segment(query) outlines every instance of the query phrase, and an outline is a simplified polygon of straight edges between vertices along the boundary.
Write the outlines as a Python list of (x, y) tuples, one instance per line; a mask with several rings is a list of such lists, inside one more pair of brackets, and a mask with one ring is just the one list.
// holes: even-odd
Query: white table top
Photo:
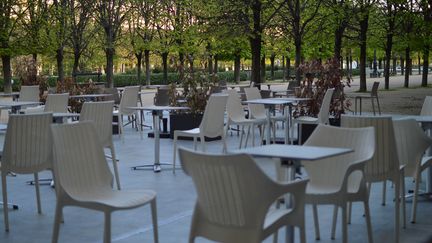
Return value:
[(81, 95), (71, 95), (70, 98), (95, 98), (108, 97), (113, 95), (111, 94), (83, 94)]
[(0, 92), (0, 97), (8, 97), (19, 96), (20, 93), (18, 92), (6, 93), (2, 92), (1, 94)]
[(310, 146), (288, 145), (274, 144), (269, 145), (265, 145), (256, 147), (250, 147), (243, 149), (239, 149), (228, 152), (231, 153), (244, 153), (249, 154), (253, 156), (264, 157), (278, 158), (294, 160), (310, 160), (308, 161), (323, 159), (329, 157), (340, 155), (348, 153), (353, 152), (353, 149), (347, 148), (322, 147)]
[(132, 107), (126, 107), (127, 109), (140, 110), (150, 110), (155, 111), (172, 110), (188, 110), (191, 108), (187, 107), (183, 107), (165, 106), (157, 106), (153, 105), (151, 106), (146, 106), (140, 107), (142, 106)]
[(39, 105), (40, 103), (41, 102), (25, 101), (0, 101), (0, 107), (13, 107), (24, 106)]
[(78, 117), (81, 115), (78, 113), (61, 113), (55, 112), (57, 113), (53, 113), (53, 117), (55, 118), (66, 117)]
[(255, 104), (272, 105), (279, 105), (292, 103), (293, 101), (288, 100), (286, 99), (268, 98), (266, 99), (256, 99), (244, 101), (244, 103), (249, 104)]
[(426, 123), (428, 122), (432, 122), (432, 116), (413, 115), (392, 115), (393, 119), (413, 119), (417, 121), (418, 122), (422, 122)]
[(307, 98), (295, 97), (282, 97), (278, 98), (272, 98), (275, 99), (286, 100), (294, 102), (308, 101), (312, 99), (311, 98)]

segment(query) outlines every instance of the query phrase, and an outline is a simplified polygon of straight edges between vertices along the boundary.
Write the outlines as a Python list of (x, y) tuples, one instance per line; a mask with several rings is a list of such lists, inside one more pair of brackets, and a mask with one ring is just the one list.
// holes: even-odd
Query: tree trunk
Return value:
[(180, 61), (178, 68), (179, 76), (179, 78), (182, 82), (184, 79), (184, 65), (185, 61), (184, 54), (183, 52), (179, 52), (179, 63)]
[(350, 58), (348, 53), (347, 52), (346, 59), (346, 76), (349, 77), (350, 77), (350, 73), (349, 58)]
[(365, 14), (360, 22), (360, 88), (359, 92), (365, 92), (367, 91), (366, 80), (366, 62), (367, 52), (366, 54), (367, 48), (367, 37), (368, 23), (368, 19), (369, 15)]
[(388, 32), (387, 35), (386, 45), (385, 56), (386, 64), (384, 72), (385, 80), (385, 89), (388, 90), (389, 88), (390, 67), (390, 62), (392, 53), (393, 36), (392, 32)]
[(286, 76), (285, 61), (285, 56), (282, 56), (282, 79), (284, 83), (286, 80)]
[(255, 85), (259, 85), (262, 82), (260, 78), (261, 78), (260, 70), (261, 70), (260, 62), (261, 54), (261, 44), (262, 46), (261, 40), (262, 40), (261, 36), (262, 32), (261, 27), (261, 11), (262, 5), (261, 0), (254, 0), (252, 4), (253, 18), (253, 32), (249, 40), (252, 52), (252, 65), (251, 82), (255, 82)]
[(214, 57), (214, 70), (213, 70), (216, 75), (218, 72), (218, 57), (216, 54)]
[(335, 35), (334, 40), (334, 57), (341, 61), (342, 58), (342, 42), (343, 34), (345, 29), (342, 25), (342, 22), (336, 29), (334, 35)]
[(9, 56), (1, 56), (3, 69), (4, 87), (4, 92), (7, 93), (11, 93), (12, 91), (12, 85), (11, 80), (12, 80), (11, 61), (11, 57)]
[(261, 82), (264, 83), (266, 82), (266, 75), (265, 60), (265, 56), (264, 54), (261, 58)]
[(168, 84), (168, 52), (163, 52), (161, 55), (162, 59), (163, 69), (163, 80), (164, 84)]
[(105, 49), (106, 57), (106, 73), (107, 87), (112, 88), (114, 87), (113, 77), (114, 59), (115, 49), (113, 48), (107, 48)]
[(144, 50), (144, 54), (145, 68), (146, 80), (146, 84), (147, 86), (151, 85), (151, 78), (150, 61), (150, 50)]
[(63, 59), (64, 61), (63, 47), (60, 47), (60, 48), (56, 50), (57, 69), (58, 75), (58, 81), (63, 84), (64, 82), (65, 75), (64, 74), (64, 70)]
[(286, 75), (288, 79), (290, 79), (291, 73), (290, 71), (291, 67), (291, 61), (289, 56), (287, 56), (286, 61), (286, 68), (287, 70)]
[(407, 88), (409, 87), (409, 78), (411, 66), (410, 57), (410, 47), (406, 47), (405, 52), (406, 68), (405, 72), (404, 87)]
[(420, 62), (421, 64), (420, 52), (418, 52), (418, 74), (421, 75), (421, 67)]
[(37, 53), (33, 53), (32, 56), (34, 63), (37, 64), (37, 60), (38, 54)]
[(423, 87), (427, 87), (428, 83), (428, 79), (429, 61), (429, 45), (425, 45), (423, 52), (423, 66), (422, 81), (422, 85)]
[(393, 74), (396, 75), (397, 75), (397, 68), (396, 70), (397, 63), (397, 59), (395, 55), (393, 57), (393, 68), (392, 66), (393, 70)]
[(208, 70), (209, 74), (213, 74), (213, 57), (211, 54), (208, 59)]
[(400, 60), (401, 64), (401, 75), (404, 75), (405, 71), (405, 65), (404, 58), (401, 56)]
[(141, 69), (142, 65), (142, 61), (143, 51), (139, 51), (135, 53), (135, 56), (137, 60), (137, 79), (139, 84), (142, 85), (142, 79), (141, 75), (142, 71)]
[(274, 80), (275, 78), (274, 72), (275, 70), (274, 64), (276, 55), (273, 53), (272, 53), (270, 57), (271, 67), (271, 80)]
[(72, 77), (74, 81), (75, 83), (76, 81), (76, 75), (79, 71), (79, 63), (80, 55), (79, 51), (75, 51), (74, 49), (74, 61), (72, 71)]
[(234, 59), (234, 82), (239, 83), (240, 81), (240, 69), (241, 59), (240, 54), (236, 53)]
[(301, 63), (301, 54), (302, 50), (301, 49), (302, 47), (301, 38), (302, 40), (301, 36), (296, 36), (295, 41), (295, 72), (296, 80), (297, 84), (300, 84), (301, 79), (301, 75), (300, 72), (299, 67)]

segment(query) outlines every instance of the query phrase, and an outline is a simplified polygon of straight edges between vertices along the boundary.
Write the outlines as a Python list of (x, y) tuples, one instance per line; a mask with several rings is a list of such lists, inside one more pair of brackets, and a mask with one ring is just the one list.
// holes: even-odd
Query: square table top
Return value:
[(312, 146), (286, 145), (276, 144), (272, 144), (268, 145), (264, 145), (256, 147), (249, 147), (244, 149), (240, 149), (229, 151), (229, 153), (243, 153), (259, 157), (263, 157), (278, 158), (292, 160), (306, 160), (311, 161), (344, 154), (349, 153), (355, 151), (350, 148), (320, 147)]
[(187, 110), (191, 109), (188, 107), (184, 107), (166, 106), (157, 106), (153, 105), (151, 106), (146, 106), (140, 107), (142, 106), (132, 107), (126, 107), (127, 109), (138, 110), (147, 110), (156, 111), (173, 110)]
[(280, 105), (292, 103), (294, 101), (292, 101), (285, 99), (269, 98), (265, 98), (267, 99), (255, 99), (244, 101), (244, 103), (249, 104), (255, 104), (272, 105)]
[(15, 107), (24, 106), (39, 105), (40, 103), (41, 102), (27, 101), (0, 101), (0, 107)]

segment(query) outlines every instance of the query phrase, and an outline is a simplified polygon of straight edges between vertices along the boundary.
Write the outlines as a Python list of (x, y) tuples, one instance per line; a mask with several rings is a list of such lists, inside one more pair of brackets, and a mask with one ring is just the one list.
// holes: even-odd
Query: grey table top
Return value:
[(150, 110), (155, 111), (172, 110), (188, 110), (191, 108), (187, 107), (183, 107), (165, 106), (157, 106), (153, 105), (151, 106), (147, 106), (127, 107), (125, 108), (136, 110)]
[(0, 107), (15, 107), (24, 106), (39, 105), (40, 103), (41, 102), (25, 101), (0, 101)]
[(256, 147), (249, 147), (244, 149), (240, 149), (229, 151), (229, 153), (244, 153), (259, 157), (266, 157), (286, 159), (293, 160), (307, 160), (311, 161), (344, 154), (348, 153), (353, 152), (353, 149), (347, 148), (322, 147), (310, 146), (288, 145), (274, 144), (269, 145), (265, 145)]
[(266, 99), (255, 99), (244, 101), (244, 103), (249, 104), (255, 104), (272, 105), (279, 105), (292, 103), (293, 101), (288, 100), (286, 99), (268, 98)]

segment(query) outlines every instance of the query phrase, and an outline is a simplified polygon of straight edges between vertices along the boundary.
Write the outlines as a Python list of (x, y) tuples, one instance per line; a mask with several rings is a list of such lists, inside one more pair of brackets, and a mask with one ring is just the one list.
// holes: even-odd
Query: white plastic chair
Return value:
[(381, 115), (381, 111), (380, 107), (378, 94), (379, 82), (374, 82), (371, 90), (370, 94), (356, 94), (354, 98), (355, 98), (355, 114), (357, 114), (357, 109), (358, 99), (360, 102), (360, 107), (359, 111), (361, 116), (362, 110), (362, 100), (365, 99), (370, 99), (371, 101), (373, 112), (374, 115), (376, 115), (375, 108), (375, 104), (374, 100), (376, 100), (379, 115)]
[(129, 86), (124, 89), (120, 102), (119, 109), (115, 111), (114, 112), (113, 114), (117, 116), (118, 120), (118, 123), (119, 133), (123, 141), (123, 118), (122, 120), (123, 115), (130, 116), (132, 116), (132, 125), (138, 116), (138, 111), (136, 110), (130, 109), (126, 107), (136, 107), (138, 102), (138, 96), (140, 88), (140, 86)]
[(413, 193), (413, 197), (411, 215), (411, 223), (415, 223), (416, 219), (417, 198), (418, 198), (419, 185), (421, 180), (421, 173), (426, 169), (431, 167), (432, 163), (432, 156), (423, 156), (425, 152), (432, 144), (432, 139), (426, 135), (417, 122), (411, 119), (406, 120), (395, 120), (393, 121), (399, 161), (401, 165), (405, 166), (405, 177), (412, 177), (415, 182), (415, 188)]
[[(236, 125), (240, 126), (241, 135), (239, 144), (239, 148), (241, 148), (243, 142), (244, 128), (247, 127), (247, 133), (245, 143), (245, 148), (247, 146), (248, 138), (249, 138), (250, 130), (252, 130), (252, 146), (256, 145), (255, 144), (255, 135), (254, 137), (255, 132), (254, 130), (255, 126), (263, 126), (267, 123), (266, 119), (261, 119), (245, 118), (245, 114), (239, 95), (236, 90), (232, 89), (224, 91), (229, 95), (227, 102), (227, 114), (226, 133), (228, 133), (229, 127), (232, 125)], [(260, 129), (261, 137), (260, 142), (263, 138), (263, 133)]]
[(322, 102), (321, 105), (320, 110), (317, 116), (318, 117), (305, 116), (301, 116), (296, 118), (292, 120), (293, 124), (291, 126), (291, 130), (292, 128), (291, 134), (294, 134), (293, 128), (294, 129), (296, 123), (300, 126), (298, 129), (299, 133), (298, 134), (298, 144), (302, 144), (302, 129), (301, 125), (304, 124), (329, 124), (329, 112), (331, 100), (334, 92), (334, 89), (327, 89)]
[[(50, 130), (50, 126), (52, 122), (53, 118), (51, 113), (42, 113), (38, 114), (28, 114), (10, 115), (7, 129), (5, 139), (1, 161), (1, 170), (2, 186), (3, 204), (7, 205), (7, 173), (12, 172), (19, 174), (34, 174), (38, 213), (41, 214), (41, 208), (39, 188), (38, 172), (52, 168), (52, 140)], [(3, 211), (4, 215), (5, 230), (9, 231), (8, 209), (5, 206)]]
[[(250, 117), (254, 119), (262, 119), (267, 120), (266, 109), (265, 111), (265, 106), (261, 104), (248, 104), (249, 112)], [(263, 98), (262, 97), (259, 90), (255, 87), (250, 87), (252, 88), (246, 88), (244, 89), (246, 96), (247, 100), (259, 99)], [(273, 139), (275, 139), (276, 135), (275, 126), (275, 122), (279, 121), (284, 122), (286, 121), (286, 116), (282, 115), (278, 115), (276, 116), (272, 116), (271, 118), (273, 135)]]
[(56, 124), (51, 127), (54, 145), (53, 147), (54, 155), (54, 171), (56, 183), (57, 199), (52, 240), (53, 243), (58, 242), (59, 232), (63, 208), (67, 206), (76, 206), (103, 212), (105, 217), (104, 230), (104, 243), (111, 243), (111, 212), (119, 210), (132, 209), (150, 203), (151, 207), (152, 215), (154, 242), (158, 242), (158, 233), (156, 203), (156, 193), (151, 190), (112, 190), (113, 177), (104, 155), (103, 148), (100, 142), (93, 122), (82, 122), (58, 125)]
[[(388, 116), (371, 117), (350, 115), (342, 115), (341, 122), (341, 126), (346, 127), (367, 127), (371, 126), (375, 127), (375, 136), (376, 146), (375, 153), (371, 161), (366, 164), (365, 169), (366, 180), (371, 188), (371, 183), (378, 182), (384, 182), (385, 185), (388, 180), (392, 181), (394, 183), (395, 195), (395, 237), (395, 243), (399, 242), (400, 214), (400, 202), (402, 205), (403, 227), (405, 227), (405, 206), (404, 179), (404, 171), (403, 167), (400, 167), (399, 162), (393, 126), (392, 117)], [(383, 206), (385, 203), (385, 195), (386, 187), (383, 186)], [(397, 199), (401, 198), (401, 202)]]
[[(276, 182), (267, 177), (250, 156), (244, 154), (232, 155), (209, 155), (196, 153), (179, 148), (180, 159), (184, 172), (192, 177), (198, 197), (194, 210), (189, 238), (190, 243), (194, 242), (196, 237), (203, 237), (217, 242), (256, 243), (261, 242), (282, 227), (290, 225), (298, 227), (300, 231), (300, 242), (306, 243), (304, 221), (304, 193), (307, 180), (302, 180), (284, 184)], [(276, 200), (287, 192), (293, 195), (294, 207), (290, 209), (283, 208), (277, 209), (269, 209)]]
[(204, 152), (206, 151), (205, 142), (205, 137), (215, 138), (220, 136), (223, 143), (223, 147), (222, 151), (226, 153), (227, 147), (225, 138), (224, 123), (224, 116), (228, 95), (224, 94), (214, 94), (210, 96), (210, 97), (205, 108), (204, 114), (201, 122), (199, 127), (194, 129), (181, 131), (182, 130), (175, 130), (174, 133), (173, 150), (173, 173), (175, 173), (175, 167), (177, 148), (177, 140), (179, 136), (186, 137), (192, 137), (194, 142), (194, 149), (197, 150), (197, 139), (199, 138), (201, 142), (202, 148)]
[(420, 115), (425, 116), (427, 116), (432, 115), (432, 96), (426, 96), (423, 104), (422, 107), (420, 114)]
[(21, 86), (20, 92), (19, 95), (19, 101), (34, 102), (39, 102), (39, 95), (40, 91), (39, 89), (39, 85), (33, 85), (31, 86)]
[(353, 149), (353, 152), (340, 156), (324, 159), (317, 161), (304, 161), (302, 162), (310, 180), (306, 189), (306, 203), (313, 204), (313, 210), (316, 239), (320, 238), (317, 208), (317, 204), (334, 204), (335, 207), (331, 237), (335, 239), (335, 228), (338, 208), (342, 209), (342, 242), (348, 242), (347, 231), (347, 202), (363, 202), (364, 205), (369, 242), (373, 243), (372, 231), (369, 208), (369, 195), (364, 174), (364, 168), (366, 164), (372, 157), (375, 151), (375, 139), (374, 128), (370, 127), (366, 128), (343, 128), (324, 125), (319, 125), (304, 144), (311, 146), (319, 146), (349, 148)]
[(67, 113), (68, 111), (68, 107), (69, 93), (63, 93), (61, 94), (48, 94), (46, 100), (45, 105), (34, 107), (30, 107), (23, 110), (22, 109), (22, 113), (28, 114), (35, 113), (47, 112), (60, 113)]
[(95, 125), (96, 131), (101, 143), (104, 148), (109, 148), (111, 153), (111, 158), (113, 162), (113, 168), (116, 181), (117, 190), (121, 189), (115, 150), (112, 138), (112, 116), (114, 101), (106, 101), (104, 102), (84, 102), (80, 115), (80, 122), (85, 121), (93, 121)]

